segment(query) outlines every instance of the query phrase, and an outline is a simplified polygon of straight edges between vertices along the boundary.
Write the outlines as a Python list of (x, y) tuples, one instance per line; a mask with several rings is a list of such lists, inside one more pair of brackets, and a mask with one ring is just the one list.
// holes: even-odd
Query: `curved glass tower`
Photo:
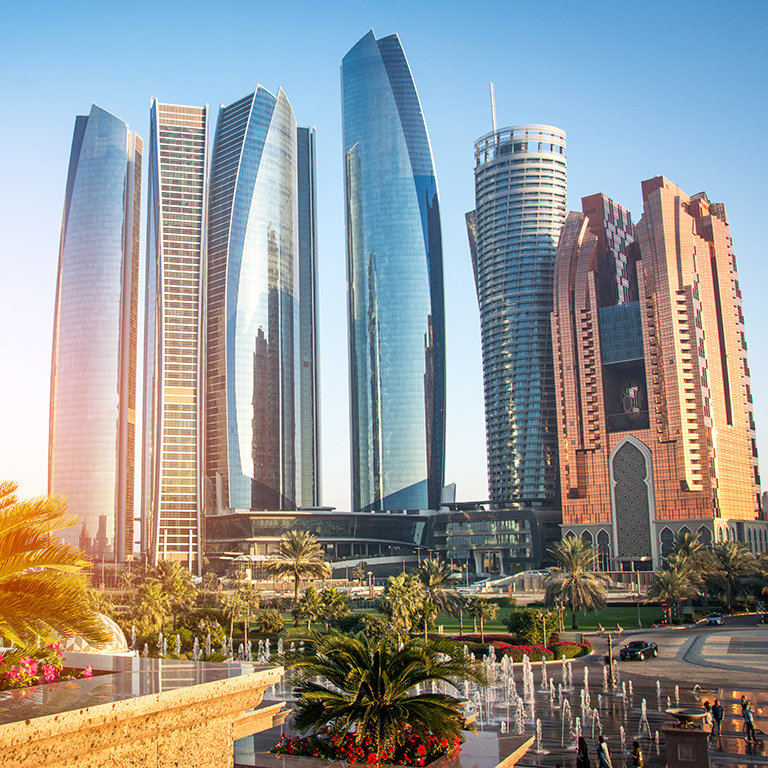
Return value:
[(259, 86), (254, 93), (220, 110), (211, 166), (208, 230), (206, 398), (206, 507), (213, 514), (231, 509), (252, 510), (290, 510), (301, 504), (299, 263), (298, 259), (297, 128), (292, 108), (282, 90), (275, 96)]
[(345, 163), (352, 456), (352, 510), (437, 509), (444, 476), (445, 430), (445, 335), (441, 236), (437, 185), (426, 126), (409, 66), (397, 35), (376, 39), (371, 30), (347, 53), (342, 62), (342, 90)]
[(567, 170), (565, 154), (565, 131), (546, 125), (520, 125), (493, 131), (475, 142), (475, 174), (476, 210), (467, 215), (467, 220), (480, 310), (483, 357), (489, 490), (491, 500), (498, 503), (517, 501), (553, 506), (559, 503), (557, 453), (557, 430), (550, 314), (553, 308), (554, 263), (559, 233), (566, 216)]
[(69, 511), (79, 517), (78, 525), (60, 532), (58, 536), (101, 562), (123, 562), (133, 556), (133, 535), (136, 367), (142, 152), (142, 140), (121, 120), (94, 104), (89, 115), (76, 117), (67, 182), (61, 235), (54, 321), (49, 442), (48, 490), (67, 497)]

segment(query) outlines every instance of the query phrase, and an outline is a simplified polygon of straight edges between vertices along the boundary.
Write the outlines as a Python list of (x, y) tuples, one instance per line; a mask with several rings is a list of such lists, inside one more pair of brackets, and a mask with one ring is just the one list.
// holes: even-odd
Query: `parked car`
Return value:
[(632, 641), (620, 649), (619, 655), (621, 660), (644, 660), (650, 657), (656, 657), (658, 654), (658, 645), (649, 641)]
[(725, 623), (723, 615), (720, 613), (712, 613), (707, 616), (706, 621), (706, 625), (714, 625), (721, 626)]

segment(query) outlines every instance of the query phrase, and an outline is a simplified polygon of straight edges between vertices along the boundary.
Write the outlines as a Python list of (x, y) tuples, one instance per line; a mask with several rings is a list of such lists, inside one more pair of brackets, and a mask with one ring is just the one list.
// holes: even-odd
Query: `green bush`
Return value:
[(256, 617), (256, 623), (261, 634), (278, 634), (284, 631), (285, 626), (282, 616), (278, 610), (272, 608), (259, 611)]
[(517, 600), (513, 597), (503, 597), (499, 598), (489, 598), (489, 602), (493, 603), (497, 605), (501, 608), (511, 608), (517, 606)]
[[(507, 626), (510, 632), (516, 636), (519, 643), (526, 644), (542, 643), (542, 613), (529, 608), (519, 608), (511, 612), (507, 620)], [(559, 616), (552, 614), (546, 618), (547, 635), (558, 630), (560, 623)]]
[(376, 614), (364, 614), (360, 620), (361, 631), (369, 641), (377, 643), (385, 639), (389, 638), (394, 640), (394, 633), (390, 630), (389, 623), (386, 618)]
[[(557, 642), (555, 643), (550, 643), (549, 647), (553, 654), (555, 660), (560, 660), (564, 655), (566, 659), (571, 659), (579, 657), (591, 652), (591, 643), (586, 643), (580, 644), (568, 642)], [(586, 648), (589, 644), (589, 649)]]

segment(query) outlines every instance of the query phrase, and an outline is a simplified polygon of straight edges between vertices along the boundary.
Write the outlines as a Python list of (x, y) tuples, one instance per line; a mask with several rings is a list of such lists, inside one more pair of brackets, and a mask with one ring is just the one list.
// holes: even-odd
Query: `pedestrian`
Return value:
[(753, 743), (757, 743), (754, 722), (754, 713), (751, 707), (751, 702), (747, 701), (745, 709), (743, 710), (745, 723), (745, 740)]
[(597, 747), (598, 764), (599, 768), (613, 768), (611, 758), (610, 750), (603, 736), (600, 736)]
[(710, 736), (711, 734), (713, 720), (711, 712), (711, 707), (708, 701), (704, 701), (704, 706), (705, 714), (703, 720), (703, 726), (710, 731)]
[(633, 752), (632, 756), (633, 760), (632, 764), (633, 768), (644, 768), (645, 764), (641, 747), (638, 741), (633, 741)]
[(724, 718), (724, 710), (718, 699), (715, 699), (711, 712), (712, 718), (712, 729), (711, 738), (720, 737), (721, 733), (722, 722)]
[(579, 736), (578, 742), (576, 764), (576, 768), (591, 768), (591, 764), (588, 752), (588, 746), (586, 740), (583, 736)]
[(744, 712), (746, 708), (748, 703), (745, 695), (742, 695), (741, 700), (741, 704), (742, 716), (744, 716)]

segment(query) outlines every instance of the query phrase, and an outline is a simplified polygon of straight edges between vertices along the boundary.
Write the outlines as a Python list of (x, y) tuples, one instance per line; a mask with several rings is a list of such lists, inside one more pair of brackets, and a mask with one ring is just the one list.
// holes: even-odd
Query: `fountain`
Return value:
[(633, 695), (633, 685), (631, 680), (629, 680), (628, 683), (628, 688), (629, 696), (632, 697)]
[(558, 683), (558, 707), (562, 709), (563, 701), (563, 686), (561, 682), (559, 685)]
[(583, 688), (585, 695), (584, 697), (585, 705), (588, 712), (591, 708), (591, 699), (589, 691), (589, 674), (588, 669), (585, 665), (584, 669), (583, 684)]
[(608, 669), (607, 665), (603, 665), (603, 691), (606, 692), (608, 691)]
[(547, 667), (546, 664), (547, 664), (546, 659), (544, 655), (542, 655), (541, 664), (541, 672), (542, 690), (546, 691), (548, 688)]
[(568, 663), (567, 668), (568, 666), (568, 688), (569, 690), (573, 690), (573, 670), (572, 663)]
[(622, 756), (622, 764), (623, 762), (623, 756), (626, 751), (626, 735), (625, 730), (623, 725), (619, 727), (620, 739), (620, 752)]
[(561, 713), (561, 748), (565, 746), (565, 741), (566, 723), (567, 723), (569, 735), (571, 728), (571, 710), (569, 701), (566, 698), (563, 702)]
[(174, 652), (176, 656), (180, 656), (181, 652), (181, 643), (179, 634), (176, 634), (175, 638), (174, 651)]
[(548, 752), (542, 749), (542, 724), (540, 719), (536, 719), (536, 754), (545, 754)]
[(211, 636), (209, 632), (206, 637), (205, 643), (205, 647), (204, 645), (206, 657), (209, 657), (211, 654)]
[(162, 631), (159, 632), (157, 645), (158, 653), (158, 654), (162, 656), (163, 654), (164, 641), (164, 637)]
[(660, 682), (658, 679), (656, 682), (656, 693), (657, 699), (661, 699), (661, 689)]
[(650, 738), (651, 732), (650, 725), (647, 716), (647, 707), (645, 698), (643, 698), (641, 702), (641, 716), (639, 724), (638, 736), (642, 736), (645, 730), (647, 734)]
[(246, 654), (246, 659), (249, 663), (253, 661), (253, 642), (249, 639), (247, 643)]
[(550, 677), (549, 682), (550, 708), (554, 708), (555, 704), (555, 698), (556, 694), (554, 684), (554, 680)]
[(680, 698), (679, 685), (676, 685), (674, 690), (675, 694), (675, 696), (676, 706), (679, 707), (680, 705)]
[(135, 625), (132, 625), (131, 630), (131, 649), (135, 649), (136, 639), (136, 634)]
[(525, 712), (525, 707), (522, 699), (518, 698), (515, 713), (515, 734), (521, 734), (524, 732)]
[[(168, 652), (168, 647), (167, 638), (163, 637), (162, 640), (162, 656), (167, 656)], [(162, 637), (162, 632), (161, 635)]]
[(283, 656), (282, 655), (284, 651), (284, 645), (283, 638), (279, 638), (278, 641), (277, 648), (277, 652), (279, 656)]
[(143, 656), (146, 658), (149, 654), (149, 650), (147, 642), (146, 644), (145, 642), (143, 652)]
[(567, 689), (568, 683), (567, 663), (564, 654), (562, 657), (561, 664), (562, 684), (563, 688)]
[(592, 713), (592, 724), (591, 737), (594, 741), (595, 736), (595, 732), (597, 729), (597, 734), (598, 736), (602, 735), (602, 727), (599, 714), (598, 709), (595, 708)]
[(199, 661), (201, 652), (200, 649), (199, 641), (197, 637), (195, 637), (193, 645), (192, 653), (192, 657), (194, 661)]
[(654, 734), (654, 740), (657, 757), (660, 753), (659, 736), (659, 732), (657, 729)]

